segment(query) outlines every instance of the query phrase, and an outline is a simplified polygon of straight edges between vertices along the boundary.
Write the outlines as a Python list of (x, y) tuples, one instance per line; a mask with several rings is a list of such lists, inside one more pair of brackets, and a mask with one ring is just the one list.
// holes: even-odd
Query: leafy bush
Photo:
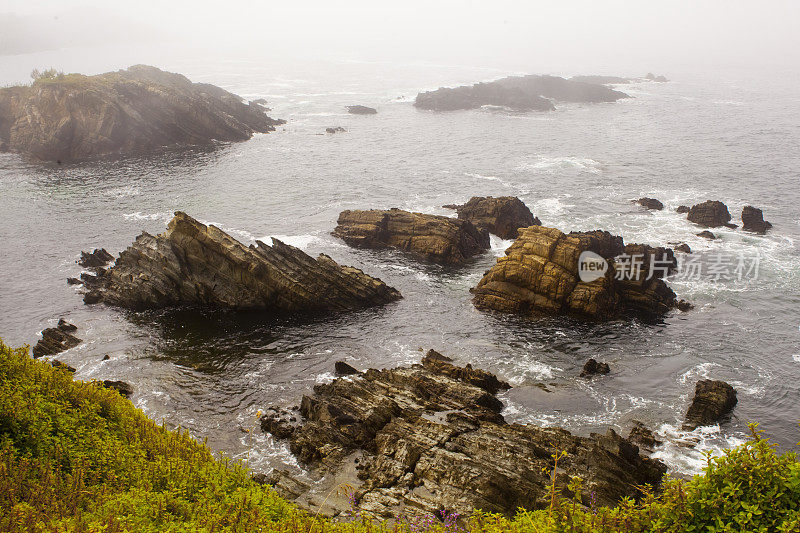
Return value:
[(450, 515), (443, 521), (430, 517), (402, 518), (381, 524), (356, 515), (337, 521), (315, 517), (280, 499), (268, 486), (258, 485), (241, 465), (215, 458), (207, 447), (181, 431), (171, 431), (154, 423), (119, 394), (94, 383), (74, 381), (68, 372), (29, 358), (28, 347), (13, 350), (0, 342), (0, 531), (124, 531), (147, 532), (176, 531), (290, 531), (300, 533), (412, 533), (501, 532), (538, 533), (573, 532), (593, 533), (752, 532), (800, 533), (800, 466), (794, 453), (779, 455), (773, 445), (754, 428), (751, 441), (710, 460), (704, 473), (689, 482), (667, 480), (658, 496), (647, 490), (642, 501), (623, 500), (617, 508), (583, 508), (579, 478), (569, 486), (572, 501), (557, 497), (555, 484), (551, 508), (534, 511), (520, 510), (514, 518), (477, 511), (467, 522)]

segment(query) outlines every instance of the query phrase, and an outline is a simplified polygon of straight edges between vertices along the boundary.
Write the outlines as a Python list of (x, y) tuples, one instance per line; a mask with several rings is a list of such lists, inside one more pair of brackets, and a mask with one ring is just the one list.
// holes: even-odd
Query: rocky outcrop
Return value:
[(607, 374), (610, 372), (610, 368), (608, 364), (604, 362), (599, 362), (593, 358), (590, 358), (585, 364), (580, 375), (582, 377), (588, 377), (599, 374)]
[(89, 268), (106, 267), (114, 258), (112, 255), (103, 248), (99, 249), (96, 249), (92, 252), (82, 251), (80, 259), (76, 262), (80, 265)]
[(652, 431), (641, 422), (634, 419), (633, 424), (628, 436), (628, 440), (639, 447), (640, 453), (644, 454), (648, 456), (654, 452), (655, 448), (663, 443), (662, 441), (658, 440)]
[[(420, 364), (388, 370), (369, 370), (355, 378), (341, 379), (314, 387), (314, 394), (304, 397), (293, 422), (291, 412), (285, 412), (283, 424), (272, 418), (261, 427), (277, 436), (288, 438), (291, 452), (310, 469), (311, 480), (305, 482), (278, 470), (269, 478), (278, 492), (307, 507), (318, 508), (329, 494), (324, 512), (333, 514), (354, 505), (362, 514), (396, 517), (400, 511), (435, 513), (444, 511), (466, 515), (477, 509), (511, 515), (520, 507), (532, 509), (548, 507), (554, 453), (567, 452), (559, 461), (555, 479), (557, 491), (570, 494), (566, 487), (573, 475), (583, 478), (585, 505), (593, 493), (598, 505), (614, 505), (624, 496), (636, 497), (642, 484), (658, 485), (666, 469), (662, 463), (640, 456), (637, 447), (611, 430), (604, 435), (577, 437), (562, 429), (506, 423), (501, 413), (504, 405), (494, 394), (510, 386), (488, 372), (454, 365), (449, 359), (431, 350)], [(349, 483), (356, 489), (350, 498), (334, 496), (330, 484)]]
[(274, 239), (271, 247), (259, 241), (249, 247), (240, 243), (213, 225), (206, 226), (184, 213), (176, 212), (165, 233), (155, 236), (143, 232), (132, 245), (121, 253), (113, 266), (96, 277), (85, 276), (85, 286), (90, 290), (85, 299), (85, 303), (101, 301), (108, 304), (137, 310), (175, 306), (201, 306), (249, 310), (296, 312), (324, 312), (349, 310), (387, 303), (400, 298), (399, 292), (358, 269), (340, 265), (324, 254), (315, 259), (296, 248)]
[(503, 78), (495, 81), (478, 83), (473, 85), (453, 88), (443, 88), (418, 94), (414, 103), (417, 108), (441, 111), (475, 109), (484, 106), (501, 106), (520, 111), (548, 111), (556, 109), (552, 101), (587, 103), (614, 102), (622, 98), (628, 98), (626, 94), (601, 85), (570, 80), (555, 76), (529, 75)]
[(466, 203), (462, 205), (447, 205), (443, 207), (457, 210), (458, 219), (466, 220), (474, 224), (477, 228), (485, 230), (504, 239), (515, 239), (518, 235), (518, 229), (534, 225), (541, 225), (540, 220), (534, 216), (525, 204), (516, 197), (495, 197), (473, 197)]
[(340, 213), (337, 226), (332, 234), (352, 246), (377, 249), (392, 248), (401, 250), (421, 259), (447, 265), (459, 265), (490, 247), (488, 232), (479, 230), (469, 221), (434, 215), (391, 209), (387, 210), (347, 210)]
[(635, 202), (644, 207), (651, 210), (663, 210), (664, 206), (662, 202), (654, 198), (643, 197), (635, 201)]
[(704, 379), (697, 382), (694, 396), (686, 415), (683, 427), (690, 430), (697, 427), (711, 425), (719, 422), (721, 418), (733, 409), (737, 402), (737, 397), (735, 389), (727, 383), (722, 381)]
[(743, 230), (761, 234), (763, 234), (772, 227), (772, 224), (764, 220), (762, 210), (751, 206), (744, 206), (741, 217)]
[(42, 337), (33, 348), (32, 353), (34, 358), (38, 358), (44, 356), (54, 355), (79, 345), (83, 341), (71, 334), (78, 330), (76, 326), (60, 319), (56, 328), (47, 328), (42, 331)]
[(377, 114), (377, 109), (361, 105), (351, 105), (346, 107), (348, 113), (353, 114), (366, 115)]
[(668, 80), (665, 76), (661, 75), (656, 76), (652, 73), (648, 73), (645, 75), (645, 79), (650, 81), (661, 82), (667, 82)]
[(719, 201), (709, 201), (711, 200), (692, 206), (688, 212), (687, 217), (689, 221), (705, 227), (713, 227), (728, 226), (731, 219), (727, 206), (723, 203)]
[(105, 380), (102, 382), (104, 387), (115, 390), (121, 395), (126, 398), (130, 398), (134, 392), (133, 386), (126, 382), (117, 380)]
[(712, 232), (707, 230), (705, 230), (695, 235), (710, 240), (714, 240), (716, 239), (716, 235)]
[[(557, 229), (540, 226), (532, 226), (520, 230), (520, 236), (472, 290), (474, 295), (473, 302), (477, 308), (531, 316), (568, 314), (598, 319), (608, 319), (624, 315), (652, 317), (665, 313), (677, 305), (675, 293), (661, 279), (678, 266), (672, 250), (637, 244), (625, 245), (622, 238), (603, 231), (563, 233)], [(597, 260), (602, 270), (581, 274), (578, 259), (585, 262), (586, 257)]]
[(691, 254), (691, 249), (689, 245), (685, 243), (678, 243), (674, 248), (675, 252), (680, 252), (688, 254)]
[(269, 132), (284, 121), (270, 119), (259, 104), (244, 104), (240, 97), (213, 85), (202, 83), (193, 83), (180, 74), (166, 72), (150, 66), (136, 65), (128, 69), (92, 76), (70, 74), (38, 79), (30, 86), (0, 88), (0, 150), (24, 152), (38, 159), (65, 162), (112, 154), (130, 154), (147, 152), (159, 147), (176, 144), (191, 145), (209, 145), (214, 141), (242, 141), (250, 138), (255, 132)]
[(343, 361), (336, 361), (334, 367), (336, 375), (342, 376), (355, 375), (360, 373), (357, 369), (347, 363)]
[(691, 208), (689, 206), (683, 205), (681, 205), (676, 208), (676, 212), (680, 214), (688, 213), (689, 212)]

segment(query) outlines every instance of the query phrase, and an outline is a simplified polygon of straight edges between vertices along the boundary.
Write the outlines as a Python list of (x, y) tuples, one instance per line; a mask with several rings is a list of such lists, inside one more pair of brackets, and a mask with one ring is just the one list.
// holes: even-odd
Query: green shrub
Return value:
[(642, 501), (623, 500), (617, 508), (584, 508), (580, 501), (580, 480), (575, 479), (569, 488), (574, 500), (555, 497), (562, 487), (554, 487), (552, 508), (535, 511), (520, 510), (513, 519), (478, 511), (465, 523), (450, 519), (443, 523), (429, 517), (380, 523), (356, 516), (339, 522), (315, 517), (280, 499), (269, 487), (255, 483), (243, 466), (213, 456), (209, 449), (182, 431), (171, 431), (154, 423), (119, 394), (94, 383), (74, 381), (69, 373), (28, 357), (28, 347), (13, 350), (0, 342), (0, 531), (87, 531), (91, 532), (234, 531), (289, 531), (299, 533), (455, 533), (461, 531), (539, 533), (572, 532), (594, 533), (753, 532), (800, 533), (800, 466), (794, 453), (779, 455), (773, 445), (753, 428), (752, 440), (709, 461), (704, 473), (690, 481), (667, 480), (657, 496), (645, 488)]

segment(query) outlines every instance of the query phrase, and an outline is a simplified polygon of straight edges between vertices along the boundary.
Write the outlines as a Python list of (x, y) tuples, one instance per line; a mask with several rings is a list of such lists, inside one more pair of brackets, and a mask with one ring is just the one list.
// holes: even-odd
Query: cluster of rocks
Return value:
[[(492, 374), (469, 366), (461, 367), (435, 351), (428, 352), (421, 364), (387, 370), (370, 369), (358, 375), (315, 386), (313, 395), (303, 397), (299, 410), (272, 408), (262, 419), (262, 429), (281, 439), (288, 439), (291, 452), (308, 468), (311, 479), (303, 479), (277, 469), (266, 479), (283, 495), (309, 508), (321, 508), (324, 513), (335, 514), (355, 505), (360, 512), (378, 516), (392, 516), (404, 510), (468, 514), (475, 508), (512, 515), (519, 507), (534, 509), (549, 506), (549, 491), (555, 456), (563, 451), (555, 477), (557, 489), (569, 496), (567, 485), (574, 475), (584, 479), (584, 504), (588, 506), (593, 493), (596, 505), (614, 505), (623, 497), (638, 497), (643, 484), (658, 485), (667, 468), (660, 462), (641, 455), (637, 446), (610, 429), (605, 435), (576, 436), (563, 429), (506, 423), (502, 415), (503, 403), (495, 395), (510, 386)], [(345, 481), (356, 489), (349, 498), (333, 495), (330, 488)]]
[[(662, 279), (678, 265), (670, 248), (656, 248), (639, 244), (625, 245), (621, 237), (602, 231), (564, 233), (557, 229), (540, 226), (531, 226), (520, 230), (520, 236), (474, 288), (474, 304), (480, 309), (500, 311), (532, 316), (569, 314), (600, 319), (606, 319), (631, 314), (647, 317), (660, 315), (681, 304), (674, 293)], [(579, 260), (585, 252), (591, 252), (606, 262), (608, 266), (604, 275), (592, 281), (581, 281), (579, 269)], [(615, 258), (622, 255), (641, 258), (641, 268), (632, 268), (618, 275), (617, 271), (630, 266), (617, 263)]]
[(394, 248), (408, 253), (420, 259), (447, 265), (459, 265), (490, 247), (489, 233), (480, 230), (469, 221), (442, 216), (411, 212), (398, 209), (388, 210), (347, 210), (340, 213), (337, 225), (332, 234), (352, 246), (377, 249)]
[(245, 246), (215, 226), (206, 226), (184, 213), (176, 212), (165, 233), (155, 236), (143, 232), (128, 249), (121, 253), (113, 266), (95, 276), (84, 276), (84, 284), (89, 291), (83, 301), (90, 303), (102, 302), (130, 309), (160, 308), (179, 305), (218, 307), (244, 310), (255, 309), (295, 312), (325, 312), (349, 310), (388, 303), (401, 297), (397, 290), (355, 268), (340, 265), (324, 254), (315, 259), (296, 248), (274, 239), (271, 247), (257, 240), (255, 245)]
[(19, 86), (0, 89), (0, 150), (22, 152), (39, 159), (63, 162), (79, 160), (101, 155), (141, 153), (172, 144), (193, 145), (207, 145), (215, 141), (242, 141), (248, 139), (256, 132), (269, 133), (285, 121), (268, 118), (263, 107), (255, 103), (245, 104), (240, 97), (213, 85), (192, 82), (182, 75), (163, 71), (151, 66), (137, 65), (124, 70), (91, 76), (72, 74), (37, 80), (30, 86)]
[(72, 334), (78, 330), (77, 326), (67, 322), (62, 317), (55, 328), (46, 328), (41, 333), (42, 337), (33, 348), (32, 353), (33, 357), (37, 358), (45, 356), (55, 355), (80, 344), (83, 341)]
[(473, 85), (453, 88), (441, 88), (434, 91), (418, 93), (413, 106), (422, 109), (442, 111), (472, 109), (484, 106), (500, 106), (520, 111), (548, 111), (556, 109), (552, 101), (563, 102), (588, 103), (613, 102), (623, 98), (629, 98), (626, 94), (596, 83), (590, 83), (546, 75), (509, 76), (495, 81), (478, 83)]

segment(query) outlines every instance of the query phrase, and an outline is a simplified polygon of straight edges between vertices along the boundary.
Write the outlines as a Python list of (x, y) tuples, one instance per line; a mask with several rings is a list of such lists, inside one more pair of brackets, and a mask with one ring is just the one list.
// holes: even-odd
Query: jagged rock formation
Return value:
[(730, 385), (723, 381), (705, 379), (697, 382), (695, 393), (685, 418), (684, 429), (693, 429), (697, 427), (711, 425), (717, 423), (722, 417), (733, 409), (737, 402), (736, 390)]
[(643, 197), (635, 201), (635, 202), (644, 207), (651, 210), (663, 210), (664, 207), (662, 202), (654, 198)]
[(555, 76), (530, 75), (503, 78), (495, 81), (478, 83), (471, 86), (464, 86), (453, 88), (443, 88), (418, 94), (414, 103), (416, 108), (442, 111), (478, 108), (485, 105), (502, 106), (521, 111), (547, 111), (556, 109), (552, 101), (589, 103), (612, 102), (629, 97), (624, 93), (613, 90), (602, 85), (570, 80)]
[(517, 237), (519, 228), (527, 227), (533, 225), (541, 225), (540, 220), (534, 216), (526, 205), (516, 197), (511, 196), (495, 198), (491, 197), (473, 197), (466, 203), (462, 205), (451, 204), (442, 207), (456, 210), (459, 219), (466, 220), (474, 224), (477, 228), (485, 230), (504, 239), (513, 239)]
[(83, 276), (89, 292), (84, 302), (100, 302), (132, 309), (160, 308), (174, 306), (204, 306), (248, 310), (263, 310), (297, 312), (323, 312), (348, 310), (386, 303), (401, 298), (398, 291), (352, 267), (341, 266), (323, 253), (316, 260), (299, 249), (274, 239), (271, 247), (259, 241), (248, 247), (237, 241), (215, 226), (206, 226), (184, 213), (176, 212), (165, 233), (155, 236), (143, 232), (128, 249), (122, 252), (112, 267), (95, 277)]
[(346, 107), (347, 111), (351, 114), (355, 114), (366, 115), (377, 114), (377, 109), (361, 105), (351, 105)]
[(96, 249), (92, 252), (82, 251), (80, 259), (76, 262), (80, 265), (89, 268), (104, 267), (115, 258), (103, 248), (99, 249)]
[(64, 162), (84, 159), (102, 155), (141, 153), (172, 144), (207, 145), (215, 141), (242, 141), (250, 138), (254, 132), (269, 132), (284, 121), (270, 119), (259, 104), (244, 104), (240, 97), (213, 85), (202, 83), (193, 83), (184, 76), (143, 65), (137, 65), (124, 70), (92, 76), (70, 74), (38, 79), (30, 86), (0, 88), (0, 150), (24, 152), (38, 159)]
[[(531, 226), (520, 230), (520, 236), (472, 291), (474, 295), (473, 302), (479, 309), (513, 313), (531, 316), (569, 314), (598, 319), (607, 319), (623, 315), (650, 317), (661, 315), (677, 305), (675, 293), (661, 279), (678, 265), (670, 248), (656, 248), (639, 244), (625, 245), (622, 238), (603, 231), (575, 232), (566, 235), (557, 229), (538, 226)], [(591, 252), (604, 260), (608, 266), (602, 277), (586, 282), (580, 280), (579, 259), (584, 252)]]
[(687, 217), (689, 221), (705, 227), (714, 227), (725, 226), (730, 227), (731, 216), (726, 205), (723, 202), (711, 200), (692, 206), (688, 212)]
[(585, 364), (580, 374), (581, 377), (588, 377), (599, 374), (607, 374), (610, 372), (610, 368), (608, 364), (604, 362), (599, 362), (593, 358), (590, 358)]
[(57, 327), (53, 328), (47, 328), (42, 331), (42, 337), (33, 348), (32, 353), (34, 358), (38, 358), (44, 356), (55, 355), (80, 344), (83, 341), (71, 334), (77, 331), (77, 326), (66, 322), (63, 318), (59, 320)]
[(741, 217), (743, 230), (761, 234), (763, 234), (772, 227), (772, 224), (764, 220), (762, 210), (751, 206), (744, 206)]
[[(312, 484), (277, 470), (269, 479), (280, 493), (309, 508), (318, 508), (330, 490), (329, 483), (349, 482), (355, 486), (352, 502), (360, 512), (380, 516), (396, 516), (402, 510), (433, 513), (444, 510), (465, 515), (478, 508), (512, 515), (519, 507), (542, 508), (549, 505), (550, 473), (554, 467), (552, 455), (564, 450), (567, 454), (558, 461), (557, 490), (563, 491), (573, 475), (584, 479), (584, 498), (587, 505), (592, 492), (598, 505), (614, 505), (623, 496), (637, 496), (640, 484), (658, 485), (666, 469), (661, 462), (639, 456), (637, 447), (611, 430), (606, 435), (574, 436), (562, 429), (506, 423), (500, 412), (504, 405), (494, 394), (510, 386), (486, 371), (454, 365), (449, 359), (431, 350), (418, 365), (387, 370), (370, 369), (360, 376), (315, 386), (313, 396), (304, 396), (298, 413), (270, 417), (261, 426), (277, 437), (288, 438), (291, 452), (311, 470), (311, 476), (325, 481)], [(322, 511), (333, 514), (351, 506), (350, 500), (331, 495)]]
[(490, 244), (488, 232), (477, 229), (471, 222), (442, 216), (405, 211), (394, 208), (389, 210), (347, 210), (340, 213), (337, 226), (332, 234), (352, 246), (378, 249), (395, 248), (425, 260), (448, 265), (455, 265), (463, 263), (473, 256), (489, 248)]

